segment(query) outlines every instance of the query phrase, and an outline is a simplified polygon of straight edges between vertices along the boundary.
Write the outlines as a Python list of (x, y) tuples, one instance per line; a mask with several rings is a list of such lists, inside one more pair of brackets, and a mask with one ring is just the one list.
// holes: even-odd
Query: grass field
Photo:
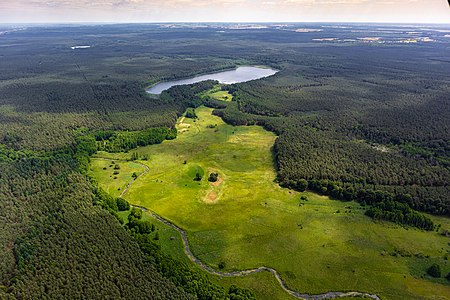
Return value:
[(137, 163), (125, 161), (121, 161), (108, 159), (103, 159), (100, 157), (91, 160), (91, 168), (96, 176), (96, 181), (97, 179), (100, 183), (107, 182), (109, 183), (106, 185), (101, 185), (109, 194), (115, 197), (120, 196), (123, 190), (125, 190), (129, 182), (133, 181), (133, 173), (136, 173), (137, 176), (144, 172), (144, 167)]
[(232, 101), (232, 95), (227, 91), (222, 91), (220, 85), (217, 85), (212, 89), (206, 92), (201, 95), (203, 97), (210, 97), (213, 99), (217, 100), (226, 101), (227, 102)]
[[(124, 197), (133, 204), (147, 207), (187, 231), (191, 248), (196, 257), (216, 268), (223, 262), (226, 270), (238, 270), (264, 266), (272, 267), (278, 271), (291, 289), (311, 293), (323, 293), (329, 291), (361, 291), (377, 294), (386, 299), (450, 299), (450, 285), (444, 278), (432, 279), (425, 275), (426, 268), (434, 262), (440, 263), (444, 277), (450, 270), (450, 263), (445, 258), (450, 250), (450, 239), (436, 233), (404, 228), (388, 223), (375, 223), (363, 214), (365, 210), (354, 202), (340, 202), (308, 192), (302, 194), (281, 188), (274, 182), (275, 172), (270, 149), (277, 137), (258, 126), (234, 127), (226, 124), (219, 118), (211, 115), (211, 109), (202, 107), (196, 110), (199, 120), (181, 118), (178, 124), (179, 134), (177, 139), (160, 144), (135, 149), (141, 155), (148, 155), (149, 159), (141, 162), (149, 167), (150, 171), (137, 179)], [(133, 172), (142, 172), (143, 168), (135, 163), (120, 162), (121, 168), (117, 179), (111, 179), (113, 169), (109, 167), (109, 161), (92, 158), (92, 170), (100, 185), (114, 195), (120, 194)], [(226, 285), (232, 283), (263, 290), (259, 297), (269, 299), (287, 297), (269, 274), (259, 274), (245, 278), (214, 279)], [(161, 238), (167, 252), (183, 259), (182, 247), (177, 235), (178, 246), (174, 247), (165, 237)], [(112, 160), (122, 160), (131, 157), (132, 152), (116, 154), (100, 153), (97, 155)], [(431, 217), (444, 228), (450, 228), (450, 221), (446, 218)], [(211, 172), (217, 172), (220, 178), (215, 184), (206, 181)], [(195, 173), (204, 171), (202, 181), (194, 181)], [(300, 195), (305, 195), (309, 201), (300, 201)]]

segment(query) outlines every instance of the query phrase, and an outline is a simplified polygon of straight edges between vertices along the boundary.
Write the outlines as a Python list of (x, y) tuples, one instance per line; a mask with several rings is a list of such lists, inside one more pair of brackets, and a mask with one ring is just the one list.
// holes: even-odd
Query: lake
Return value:
[(244, 67), (239, 67), (234, 70), (223, 71), (215, 73), (207, 74), (185, 79), (171, 81), (161, 82), (148, 89), (147, 92), (151, 94), (157, 95), (175, 85), (180, 85), (191, 84), (207, 80), (216, 80), (223, 84), (228, 84), (239, 83), (262, 78), (270, 76), (275, 74), (279, 71), (274, 69), (248, 66), (242, 66)]

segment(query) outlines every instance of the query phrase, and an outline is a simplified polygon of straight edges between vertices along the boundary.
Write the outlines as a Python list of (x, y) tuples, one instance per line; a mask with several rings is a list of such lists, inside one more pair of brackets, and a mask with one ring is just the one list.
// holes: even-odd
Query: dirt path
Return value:
[(128, 183), (125, 189), (121, 192), (120, 197), (122, 197), (126, 194), (133, 183), (136, 180), (140, 177), (148, 173), (150, 169), (149, 168), (147, 165), (141, 163), (135, 162), (136, 163), (144, 167), (144, 172), (143, 172), (137, 176), (134, 180)]
[[(289, 289), (277, 271), (272, 268), (264, 266), (257, 268), (231, 272), (221, 272), (216, 270), (205, 264), (194, 256), (190, 249), (187, 234), (183, 229), (146, 208), (141, 206), (134, 206), (147, 212), (155, 219), (178, 231), (182, 238), (185, 253), (189, 258), (193, 262), (205, 271), (216, 276), (227, 277), (240, 277), (263, 272), (270, 272), (277, 280), (283, 290), (294, 297), (299, 299), (310, 300), (331, 299), (336, 298), (361, 296), (376, 300), (380, 300), (380, 297), (376, 295), (357, 291), (341, 292), (330, 292), (315, 295), (303, 293)], [(149, 167), (142, 163), (136, 161), (134, 162), (142, 166), (145, 170), (134, 180), (128, 183), (127, 187), (121, 192), (121, 197), (127, 192), (135, 180), (149, 172)], [(97, 158), (107, 160), (112, 160), (106, 158), (98, 157), (94, 157)], [(124, 161), (126, 160), (114, 159), (116, 161)]]
[[(148, 173), (150, 169), (149, 168), (148, 166), (139, 162), (135, 161), (133, 161), (133, 162), (142, 166), (143, 168), (144, 166), (144, 172), (143, 172), (140, 174), (133, 180), (128, 183), (125, 189), (121, 192), (120, 197), (122, 197), (126, 194), (133, 183), (136, 180), (140, 177)], [(110, 161), (131, 162), (126, 160), (120, 159), (115, 159), (100, 157), (94, 157), (92, 158), (98, 159)]]

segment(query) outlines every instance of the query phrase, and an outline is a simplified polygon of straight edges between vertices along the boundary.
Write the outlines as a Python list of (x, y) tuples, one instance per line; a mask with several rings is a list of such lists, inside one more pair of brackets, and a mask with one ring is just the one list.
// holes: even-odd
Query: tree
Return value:
[(194, 119), (198, 118), (197, 116), (194, 108), (188, 108), (186, 111), (185, 117)]
[(210, 173), (208, 180), (208, 181), (212, 182), (216, 182), (218, 179), (218, 173)]
[(431, 276), (435, 278), (439, 278), (441, 277), (441, 273), (440, 266), (437, 264), (433, 264), (427, 271), (427, 273)]
[(152, 232), (151, 227), (152, 224), (148, 221), (142, 221), (142, 220), (138, 222), (138, 225), (139, 233), (143, 234), (147, 234)]
[(226, 263), (223, 261), (221, 261), (218, 265), (219, 269), (221, 269), (221, 270), (225, 268), (226, 267)]
[(117, 207), (119, 211), (128, 211), (130, 208), (130, 204), (124, 199), (119, 197), (115, 199), (117, 200), (116, 201)]
[(202, 177), (202, 175), (197, 171), (195, 176), (194, 181), (201, 181)]
[(131, 156), (131, 160), (134, 161), (139, 159), (139, 154), (135, 152), (133, 152)]
[(228, 295), (230, 300), (239, 300), (256, 299), (253, 293), (249, 290), (238, 287), (234, 285), (233, 285), (229, 287)]
[(137, 208), (133, 207), (129, 216), (128, 219), (130, 219), (130, 217), (133, 217), (137, 219), (141, 219), (142, 215), (142, 210)]
[(308, 181), (302, 178), (303, 179), (301, 179), (297, 181), (297, 185), (296, 186), (298, 190), (302, 192), (306, 190), (308, 186)]

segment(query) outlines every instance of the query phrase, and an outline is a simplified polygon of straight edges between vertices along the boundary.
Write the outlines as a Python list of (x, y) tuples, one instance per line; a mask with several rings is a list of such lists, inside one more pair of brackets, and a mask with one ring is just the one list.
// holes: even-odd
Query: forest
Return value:
[[(435, 28), (423, 31), (436, 42), (411, 44), (325, 43), (312, 41), (323, 36), (321, 32), (302, 33), (272, 28), (219, 32), (214, 28), (163, 28), (156, 24), (131, 25), (34, 27), (1, 36), (0, 45), (0, 247), (6, 251), (0, 251), (0, 298), (36, 299), (50, 295), (54, 298), (80, 298), (81, 294), (92, 299), (116, 298), (141, 299), (151, 293), (155, 299), (252, 299), (252, 292), (236, 287), (228, 290), (208, 282), (207, 278), (162, 253), (148, 237), (148, 228), (141, 231), (123, 226), (115, 217), (115, 209), (104, 203), (114, 203), (99, 192), (94, 181), (86, 175), (90, 155), (99, 150), (119, 152), (176, 138), (175, 122), (188, 107), (195, 108), (202, 104), (215, 108), (214, 113), (233, 125), (260, 125), (278, 135), (273, 150), (278, 184), (297, 190), (310, 190), (344, 201), (354, 200), (365, 206), (367, 216), (426, 230), (436, 229), (423, 212), (450, 217), (450, 77), (448, 56), (450, 42)], [(198, 97), (200, 93), (213, 87), (216, 82), (205, 82), (195, 85), (174, 87), (157, 97), (146, 94), (145, 88), (157, 82), (232, 68), (239, 65), (266, 65), (281, 71), (272, 77), (225, 87), (234, 97), (230, 103)], [(376, 29), (362, 25), (353, 25), (352, 29), (327, 29), (329, 34), (355, 40), (370, 34)], [(89, 44), (92, 48), (72, 50), (74, 44)]]

